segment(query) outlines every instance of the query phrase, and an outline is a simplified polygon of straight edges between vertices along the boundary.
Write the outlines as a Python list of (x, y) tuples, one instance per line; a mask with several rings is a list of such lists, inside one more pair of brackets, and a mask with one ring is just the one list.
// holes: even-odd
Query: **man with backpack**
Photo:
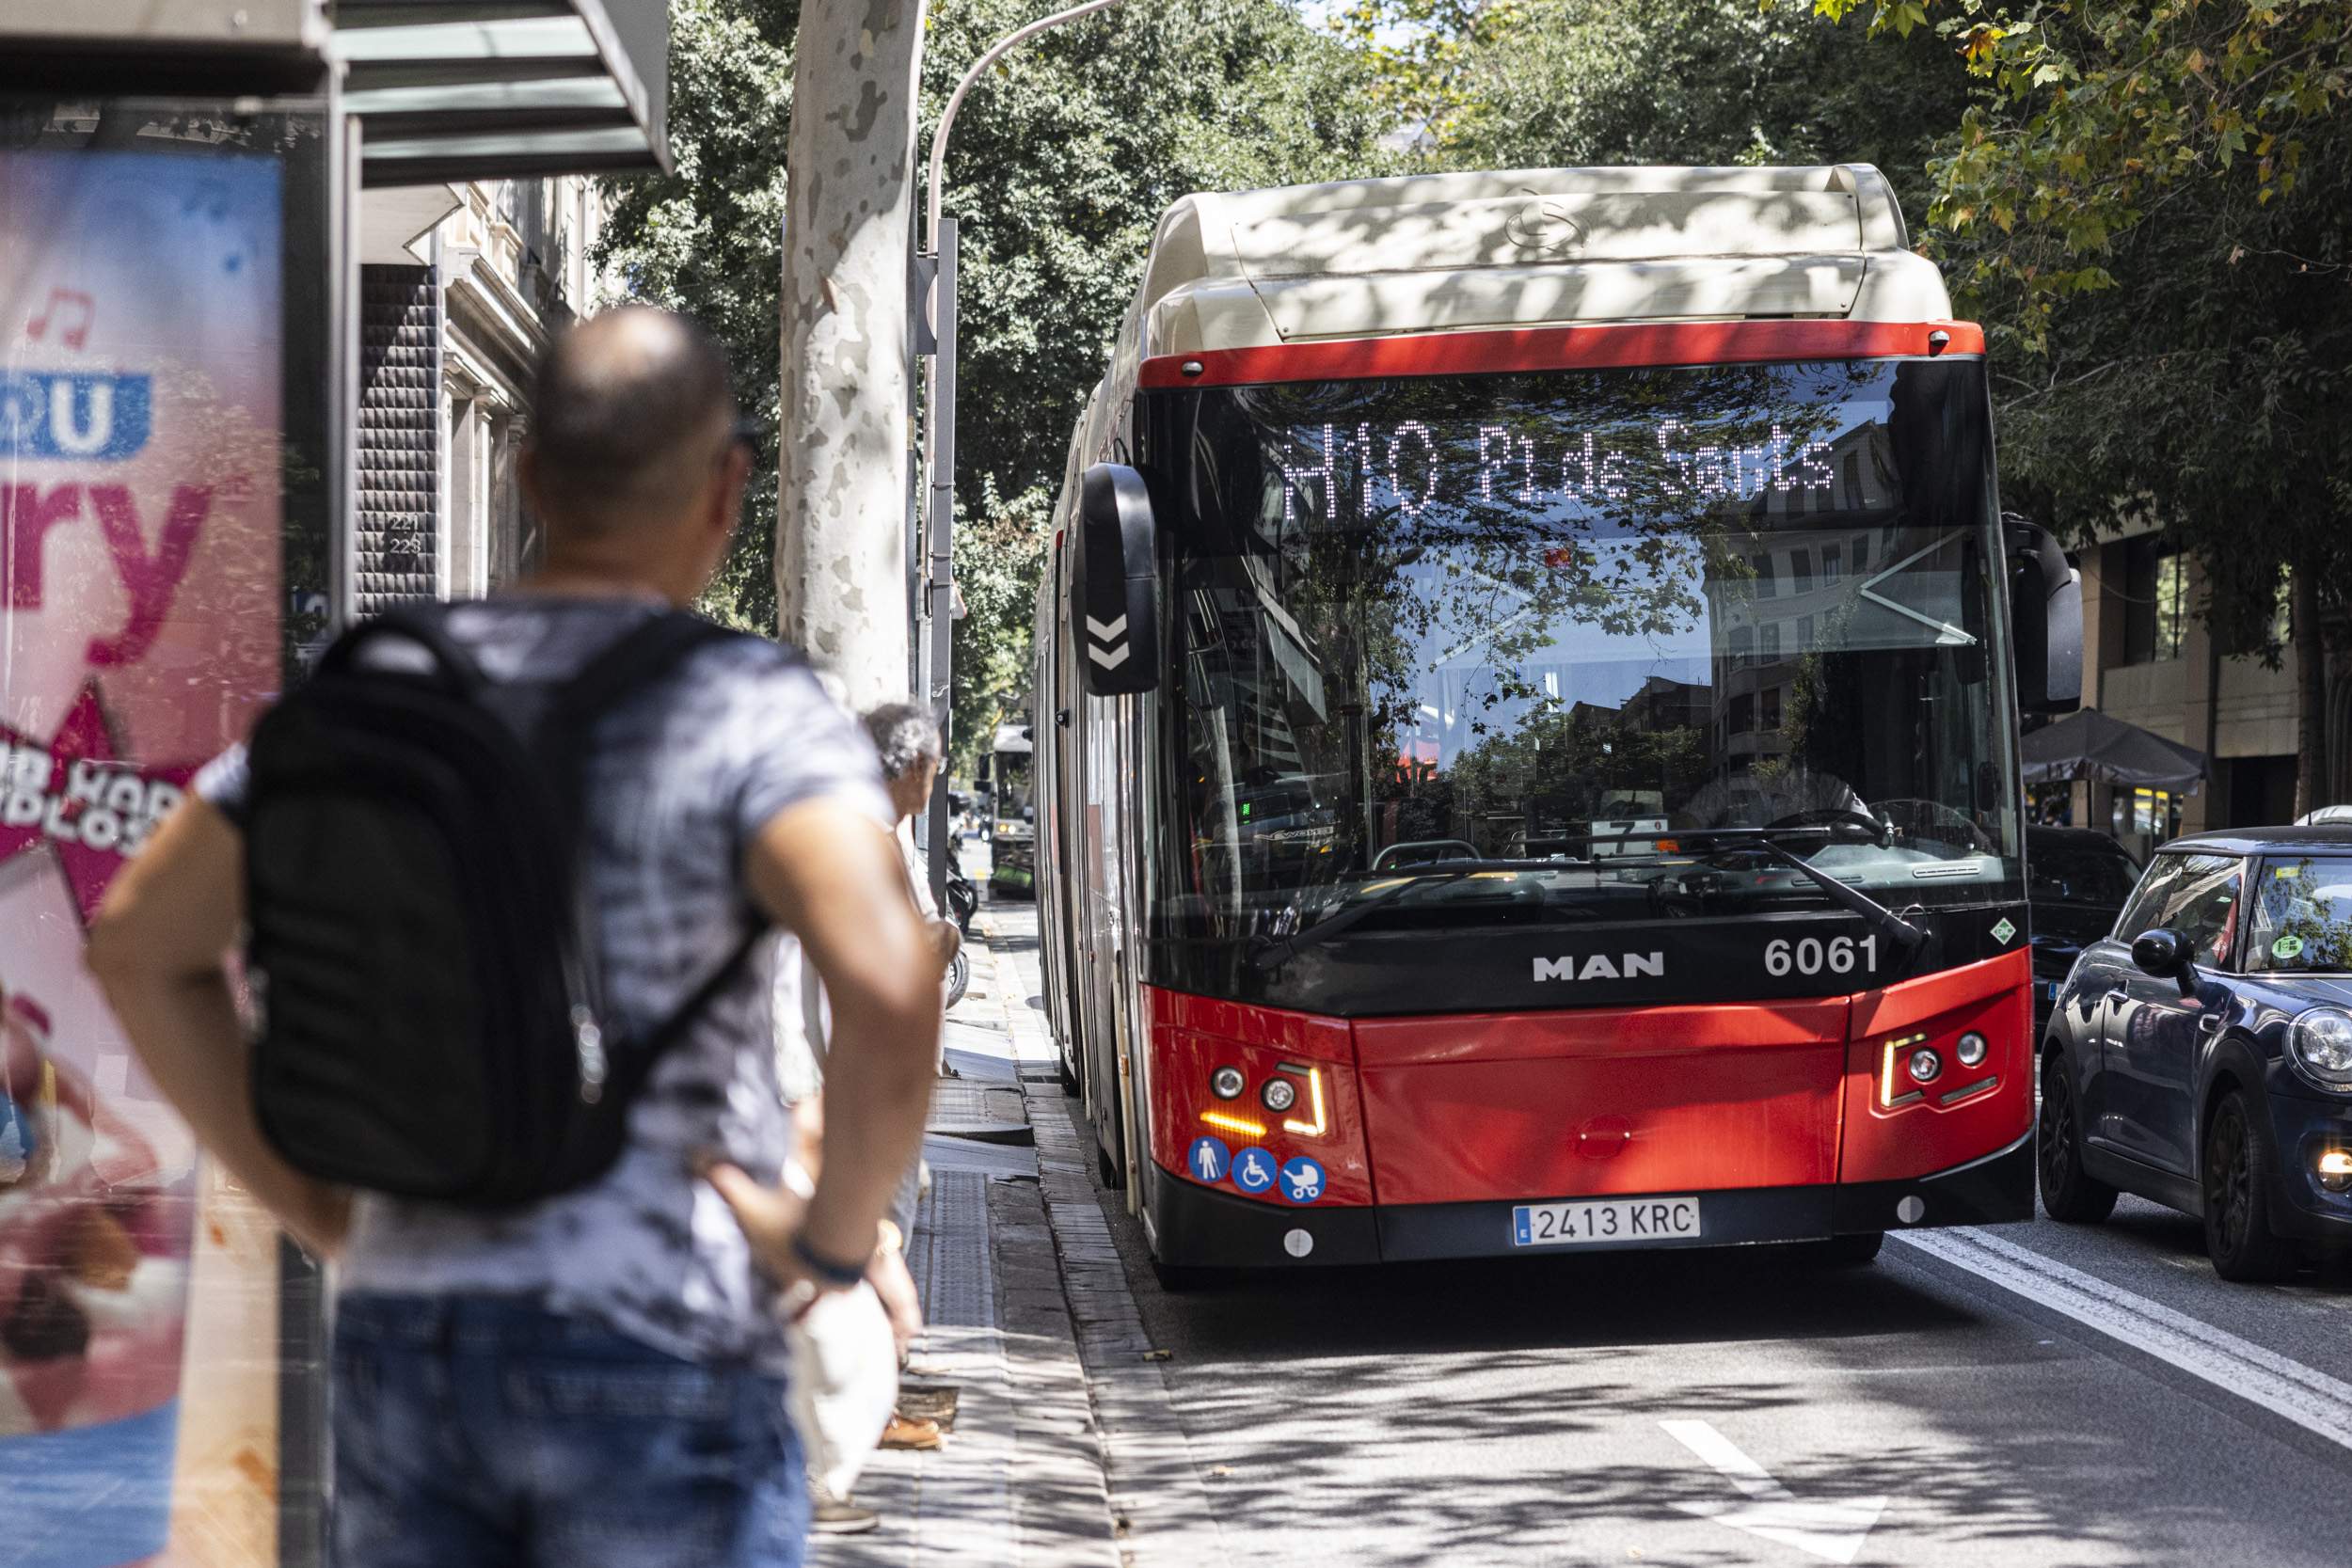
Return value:
[[(545, 567), (516, 594), (394, 615), (348, 634), (241, 748), (217, 759), (109, 892), (87, 957), (153, 1079), (214, 1156), (305, 1245), (340, 1262), (333, 1356), (334, 1560), (342, 1568), (799, 1564), (807, 1523), (802, 1460), (786, 1415), (784, 1315), (863, 1278), (895, 1186), (918, 1147), (938, 1041), (939, 962), (905, 885), (871, 745), (792, 653), (684, 614), (725, 553), (750, 468), (720, 350), (682, 318), (634, 307), (596, 317), (558, 339), (542, 368), (522, 483), (548, 538)], [(793, 931), (826, 986), (837, 1027), (861, 1040), (827, 1075), (828, 1159), (804, 1207), (773, 1187), (788, 1140), (768, 1018), (770, 925)], [(243, 927), (255, 1042), (248, 1053), (226, 955)]]

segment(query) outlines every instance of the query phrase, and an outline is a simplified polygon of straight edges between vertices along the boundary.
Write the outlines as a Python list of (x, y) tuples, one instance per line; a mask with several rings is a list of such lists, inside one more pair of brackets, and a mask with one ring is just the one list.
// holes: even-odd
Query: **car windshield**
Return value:
[[(1684, 913), (1827, 902), (1820, 887), (1761, 850), (1754, 829), (1808, 829), (1784, 840), (1816, 865), (1896, 908), (2017, 897), (2020, 854), (1991, 509), (1980, 365), (1878, 361), (1568, 372), (1194, 390), (1154, 428), (1188, 453), (1173, 531), (1179, 766), (1160, 911), (1171, 935), (1217, 936), (1291, 932), (1357, 897), (1380, 896), (1380, 924), (1476, 918), (1588, 920), (1613, 911)], [(1413, 868), (1470, 863), (1474, 875), (1417, 877)]]
[(2038, 901), (2074, 903), (2120, 909), (2128, 900), (2138, 879), (2139, 869), (2119, 847), (2067, 842), (2048, 843), (2028, 839), (2028, 897)]
[(1033, 754), (1027, 751), (1014, 752), (1006, 751), (994, 753), (995, 774), (995, 812), (1000, 818), (1017, 820), (1022, 818), (1031, 803)]
[(2352, 969), (2352, 853), (2272, 858), (2265, 863), (2255, 901), (2249, 953), (2251, 961), (2264, 970), (2288, 972), (2344, 972)]

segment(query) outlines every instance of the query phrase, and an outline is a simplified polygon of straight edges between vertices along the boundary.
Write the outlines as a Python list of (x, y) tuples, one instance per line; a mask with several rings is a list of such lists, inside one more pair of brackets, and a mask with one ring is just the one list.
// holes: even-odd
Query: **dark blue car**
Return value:
[(2153, 857), (2110, 936), (2084, 947), (2043, 1027), (2038, 1161), (2044, 1209), (2058, 1221), (2095, 1224), (2125, 1190), (2202, 1218), (2208, 1250), (2220, 1275), (2241, 1281), (2281, 1277), (2311, 1245), (2352, 1242), (2352, 826), (2318, 826), (2204, 833), (2170, 842)]

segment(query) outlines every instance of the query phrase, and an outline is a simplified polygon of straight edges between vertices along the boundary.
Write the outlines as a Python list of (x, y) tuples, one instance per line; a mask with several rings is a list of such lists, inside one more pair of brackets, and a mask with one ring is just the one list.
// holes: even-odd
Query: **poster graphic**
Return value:
[(0, 151), (0, 1496), (8, 1499), (0, 1559), (13, 1568), (243, 1567), (275, 1556), (263, 1528), (276, 1479), (275, 1430), (252, 1422), (274, 1406), (275, 1340), (244, 1338), (275, 1319), (275, 1245), (199, 1163), (191, 1138), (149, 1084), (80, 961), (85, 929), (108, 883), (210, 757), (242, 736), (278, 679), (280, 510), (281, 167), (276, 160), (191, 144), (153, 152)]

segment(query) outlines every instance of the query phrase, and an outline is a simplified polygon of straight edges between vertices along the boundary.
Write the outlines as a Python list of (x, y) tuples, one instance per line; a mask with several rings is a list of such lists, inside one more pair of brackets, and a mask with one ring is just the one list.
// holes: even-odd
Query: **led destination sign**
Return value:
[[(1682, 512), (1779, 496), (1788, 511), (1822, 510), (1835, 485), (1832, 441), (1803, 438), (1775, 420), (1738, 421), (1735, 429), (1751, 439), (1729, 439), (1672, 417), (1638, 425), (1614, 423), (1601, 432), (1546, 430), (1544, 440), (1495, 423), (1465, 428), (1408, 420), (1391, 426), (1292, 426), (1290, 444), (1306, 461), (1279, 461), (1285, 521), (1295, 520), (1302, 503), (1329, 518), (1348, 500), (1357, 500), (1364, 517), (1376, 515), (1384, 503), (1408, 520), (1434, 506), (1518, 502), (1525, 507), (1558, 502), (1581, 509), (1642, 499)], [(1851, 442), (1880, 427), (1865, 424), (1847, 435)]]

